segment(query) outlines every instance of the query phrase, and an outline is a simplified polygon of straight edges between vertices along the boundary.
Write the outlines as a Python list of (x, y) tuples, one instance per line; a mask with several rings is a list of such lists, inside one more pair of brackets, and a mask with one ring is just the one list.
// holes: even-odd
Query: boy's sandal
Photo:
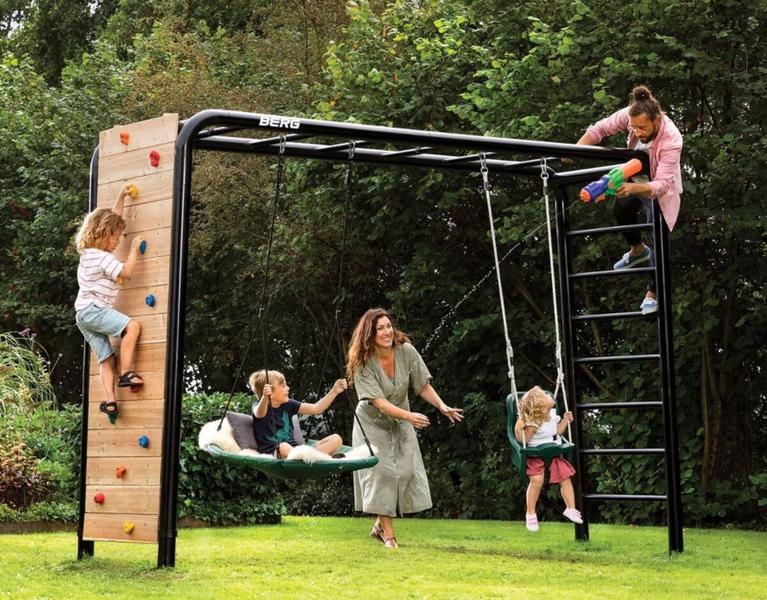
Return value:
[(385, 544), (385, 540), (383, 536), (383, 532), (382, 528), (378, 525), (374, 525), (370, 533), (370, 537), (376, 539)]
[(144, 382), (141, 376), (137, 372), (133, 371), (125, 371), (119, 378), (117, 383), (118, 387), (129, 387), (142, 386)]
[(396, 537), (390, 537), (384, 539), (384, 547), (389, 548), (399, 548), (398, 544), (397, 543)]
[(113, 401), (102, 401), (99, 405), (100, 412), (104, 413), (110, 416), (118, 416), (118, 407), (117, 402)]

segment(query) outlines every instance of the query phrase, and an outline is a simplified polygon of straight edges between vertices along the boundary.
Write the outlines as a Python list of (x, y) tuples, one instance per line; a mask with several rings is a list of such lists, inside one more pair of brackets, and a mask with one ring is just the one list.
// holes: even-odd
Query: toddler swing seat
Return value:
[[(511, 447), (511, 456), (513, 465), (517, 468), (523, 480), (527, 480), (526, 468), (527, 458), (537, 457), (543, 459), (547, 469), (553, 458), (565, 456), (572, 464), (573, 460), (574, 445), (560, 437), (562, 444), (548, 443), (535, 446), (523, 446), (516, 437), (514, 430), (518, 419), (517, 404), (524, 397), (524, 392), (519, 392), (515, 395), (510, 393), (506, 398), (507, 416), (507, 433)], [(555, 408), (559, 413), (559, 407), (557, 399), (555, 399)], [(551, 393), (547, 391), (547, 395), (551, 397)]]

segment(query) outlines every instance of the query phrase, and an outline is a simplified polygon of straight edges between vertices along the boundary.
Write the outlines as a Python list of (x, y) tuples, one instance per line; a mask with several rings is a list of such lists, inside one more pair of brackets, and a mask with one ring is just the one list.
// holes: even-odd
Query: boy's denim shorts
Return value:
[(76, 323), (100, 363), (110, 357), (114, 352), (109, 341), (109, 336), (120, 337), (131, 318), (111, 308), (99, 307), (94, 303), (76, 312)]

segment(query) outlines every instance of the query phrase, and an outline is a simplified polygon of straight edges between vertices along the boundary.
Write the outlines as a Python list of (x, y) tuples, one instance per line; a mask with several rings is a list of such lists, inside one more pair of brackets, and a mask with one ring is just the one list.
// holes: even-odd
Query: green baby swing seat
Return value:
[[(524, 447), (515, 436), (514, 428), (518, 419), (517, 410), (517, 403), (524, 396), (524, 392), (518, 392), (516, 396), (509, 394), (506, 399), (507, 415), (507, 433), (511, 446), (511, 455), (512, 461), (525, 481), (527, 480), (526, 467), (527, 457), (541, 457), (547, 467), (555, 457), (565, 456), (572, 464), (573, 458), (574, 444), (562, 439), (562, 444), (549, 443), (531, 447)], [(559, 413), (559, 403), (555, 397), (555, 408)], [(545, 392), (551, 397), (551, 392)]]

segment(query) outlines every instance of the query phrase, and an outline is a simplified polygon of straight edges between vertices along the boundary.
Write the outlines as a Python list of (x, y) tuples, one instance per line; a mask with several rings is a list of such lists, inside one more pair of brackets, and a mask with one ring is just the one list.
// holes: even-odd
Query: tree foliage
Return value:
[[(685, 137), (682, 217), (671, 236), (675, 345), (684, 497), (690, 521), (756, 520), (765, 471), (765, 274), (764, 163), (767, 119), (765, 5), (755, 0), (737, 3), (640, 0), (622, 5), (602, 0), (529, 0), (515, 4), (496, 0), (362, 1), (156, 2), (91, 2), (88, 24), (45, 54), (38, 51), (55, 29), (26, 2), (0, 4), (3, 57), (0, 71), (0, 179), (0, 327), (9, 330), (32, 326), (46, 347), (65, 356), (55, 378), (65, 400), (77, 397), (81, 341), (72, 323), (75, 257), (68, 244), (85, 206), (88, 162), (100, 129), (170, 111), (187, 117), (204, 108), (227, 108), (395, 126), (567, 142), (575, 141), (589, 124), (626, 104), (632, 85), (648, 83)], [(486, 213), (478, 174), (354, 166), (347, 238), (343, 239), (346, 165), (289, 160), (276, 219), (268, 287), (262, 288), (276, 170), (272, 159), (199, 153), (195, 162), (186, 354), (190, 387), (228, 391), (250, 341), (245, 372), (266, 365), (284, 371), (297, 397), (310, 398), (342, 373), (346, 344), (355, 321), (368, 306), (387, 305), (424, 354), (443, 398), (466, 408), (466, 422), (453, 428), (440, 420), (420, 435), (436, 503), (434, 514), (505, 518), (522, 510), (523, 487), (509, 463), (503, 402), (508, 386)], [(552, 307), (540, 182), (493, 174), (492, 183), (507, 305), (520, 385), (551, 385), (554, 377)], [(596, 400), (652, 400), (658, 397), (657, 372), (630, 365), (580, 370), (580, 387)], [(590, 487), (601, 492), (663, 493), (663, 465), (654, 460), (608, 458), (589, 462)], [(645, 411), (595, 414), (583, 424), (594, 445), (651, 447), (660, 443), (660, 417)], [(580, 326), (575, 335), (580, 353), (653, 353), (655, 328), (636, 322)], [(643, 289), (640, 281), (626, 286), (583, 284), (576, 289), (576, 310), (635, 311)], [(575, 270), (601, 269), (624, 250), (621, 238), (604, 238), (573, 246)], [(334, 429), (350, 440), (353, 403), (341, 400), (310, 430)], [(604, 518), (648, 522), (664, 518), (655, 505), (600, 507)], [(580, 207), (574, 195), (568, 204), (573, 225), (604, 225), (612, 219), (603, 207)], [(341, 290), (336, 289), (342, 251), (347, 256)], [(85, 5), (73, 2), (61, 18), (64, 23)], [(260, 307), (264, 312), (264, 332), (253, 330)]]

